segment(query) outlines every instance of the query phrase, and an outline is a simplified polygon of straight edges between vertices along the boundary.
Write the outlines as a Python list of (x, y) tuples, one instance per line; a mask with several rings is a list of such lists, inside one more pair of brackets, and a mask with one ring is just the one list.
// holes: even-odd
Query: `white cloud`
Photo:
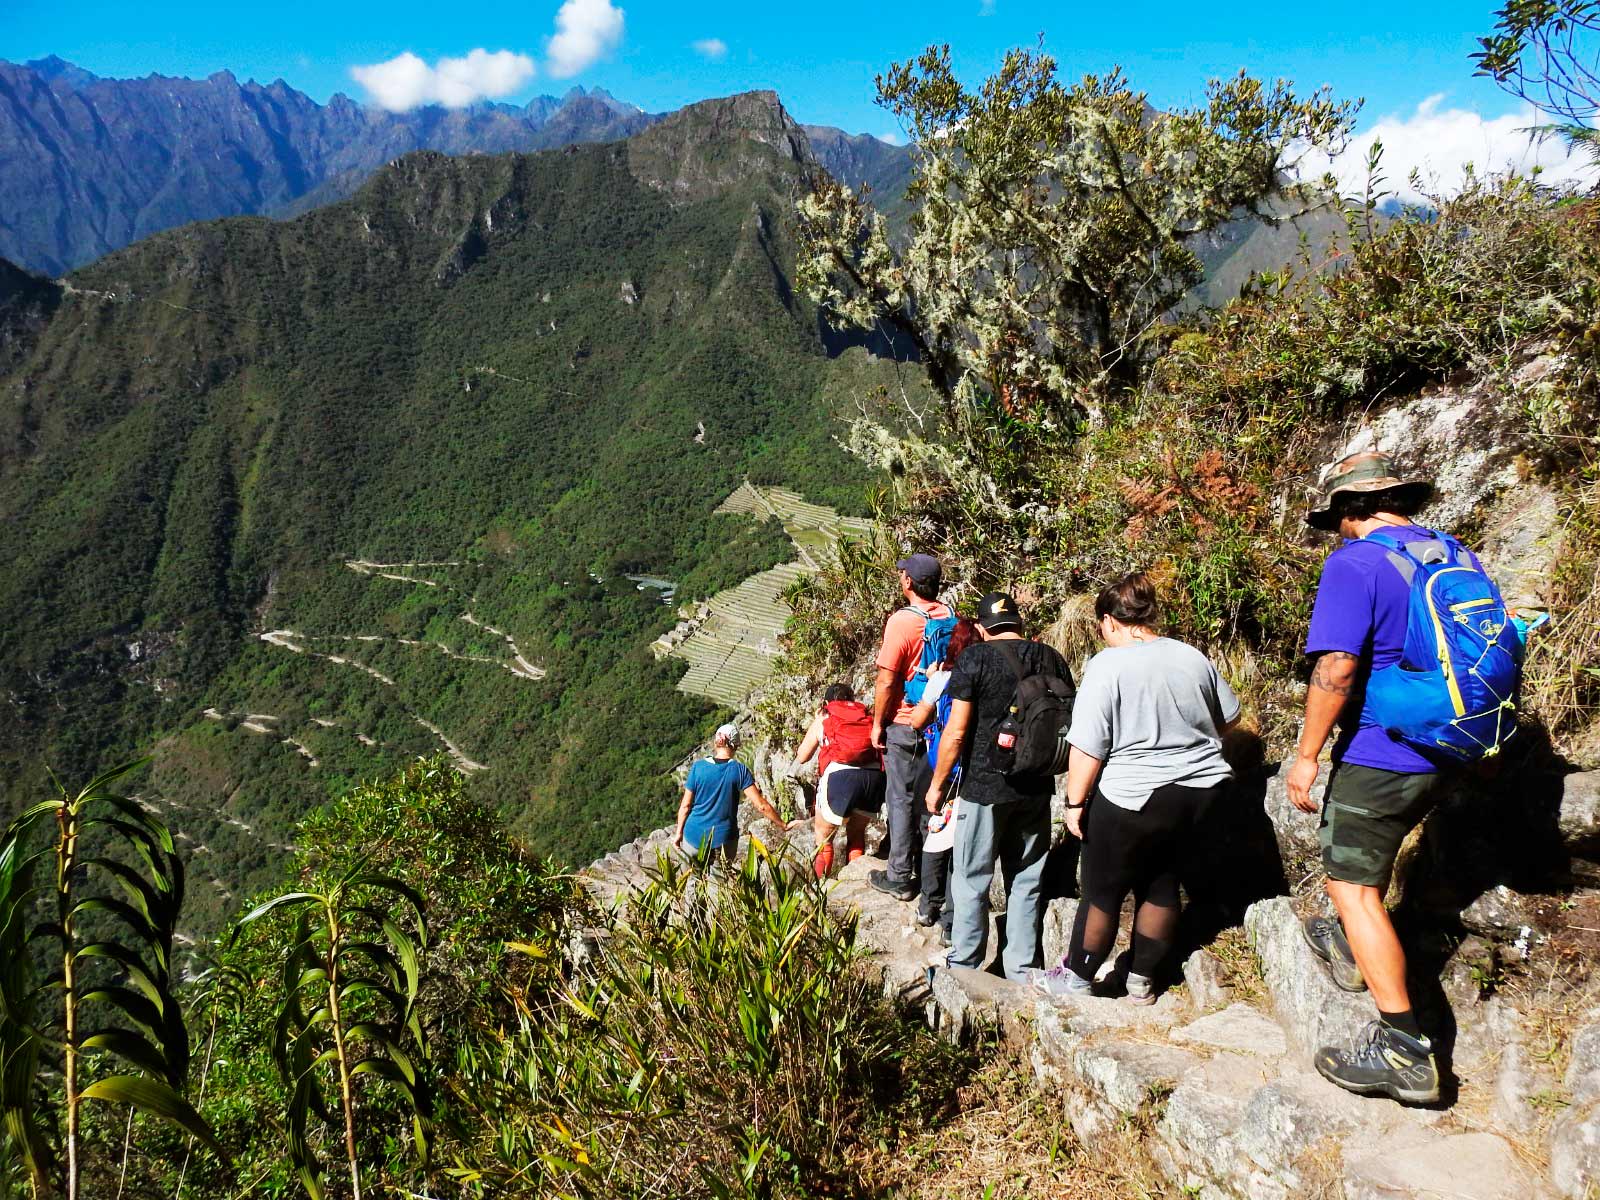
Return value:
[(713, 37), (697, 40), (691, 43), (691, 48), (702, 57), (712, 61), (717, 61), (722, 59), (726, 56), (728, 48), (726, 43), (722, 39)]
[(612, 5), (609, 0), (565, 0), (558, 11), (555, 20), (557, 31), (549, 41), (547, 49), (547, 67), (551, 75), (561, 79), (580, 73), (621, 43), (624, 29), (624, 11)]
[(899, 146), (905, 144), (905, 138), (899, 131), (891, 131), (878, 135), (878, 140), (891, 145)]
[(382, 63), (352, 67), (350, 73), (378, 105), (391, 111), (403, 111), (427, 104), (438, 104), (448, 108), (461, 108), (482, 100), (501, 97), (517, 91), (532, 79), (537, 71), (531, 57), (506, 50), (491, 53), (479, 47), (461, 58), (442, 57), (432, 66), (408, 50)]
[[(1548, 122), (1533, 109), (1489, 119), (1467, 109), (1443, 108), (1443, 93), (1425, 99), (1410, 116), (1388, 115), (1358, 133), (1332, 167), (1344, 195), (1360, 195), (1365, 185), (1367, 155), (1375, 138), (1383, 143), (1382, 171), (1386, 188), (1405, 202), (1422, 203), (1426, 199), (1409, 181), (1415, 169), (1425, 190), (1448, 194), (1460, 189), (1469, 163), (1480, 175), (1515, 170), (1525, 173), (1535, 166), (1543, 167), (1542, 181), (1553, 184), (1593, 180), (1583, 155), (1569, 155), (1566, 145), (1556, 138), (1530, 138), (1527, 129)], [(1304, 163), (1319, 172), (1327, 164), (1324, 158), (1320, 164)]]

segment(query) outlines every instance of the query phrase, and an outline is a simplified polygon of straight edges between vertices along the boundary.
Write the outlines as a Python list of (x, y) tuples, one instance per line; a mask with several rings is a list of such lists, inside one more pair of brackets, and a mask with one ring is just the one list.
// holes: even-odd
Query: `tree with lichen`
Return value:
[(1348, 133), (1354, 108), (1320, 91), (1303, 100), (1283, 81), (1268, 85), (1244, 75), (1210, 84), (1202, 107), (1157, 112), (1116, 70), (1066, 86), (1049, 55), (1014, 49), (997, 73), (972, 92), (955, 77), (948, 46), (933, 48), (877, 78), (878, 102), (905, 123), (915, 141), (916, 173), (908, 194), (916, 207), (907, 242), (897, 246), (866, 198), (827, 178), (801, 201), (803, 283), (836, 324), (888, 330), (915, 347), (942, 410), (945, 431), (973, 462), (999, 440), (1031, 444), (1073, 433), (1087, 415), (1135, 388), (1150, 357), (1149, 334), (1203, 276), (1197, 240), (1246, 213), (1276, 222), (1328, 201), (1331, 192), (1296, 176), (1297, 160), (1311, 150), (1336, 151)]

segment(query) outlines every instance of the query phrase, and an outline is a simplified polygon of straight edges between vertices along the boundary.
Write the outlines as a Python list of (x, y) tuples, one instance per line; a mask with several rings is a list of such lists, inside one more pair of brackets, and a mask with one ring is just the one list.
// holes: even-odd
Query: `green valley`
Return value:
[(665, 773), (698, 742), (715, 710), (676, 688), (683, 663), (655, 661), (648, 645), (673, 624), (673, 609), (623, 576), (641, 573), (677, 581), (679, 603), (706, 596), (794, 556), (780, 521), (714, 511), (745, 478), (859, 514), (871, 476), (833, 444), (831, 416), (886, 376), (890, 366), (824, 332), (814, 307), (791, 288), (793, 205), (818, 168), (803, 135), (769, 92), (686, 108), (629, 141), (536, 154), (459, 158), (421, 152), (393, 162), (352, 198), (282, 224), (248, 217), (185, 227), (116, 253), (64, 281), (8, 284), (0, 395), (0, 585), (0, 786), (13, 807), (41, 787), (45, 766), (70, 777), (153, 746), (152, 789), (172, 805), (218, 895), (202, 923), (220, 919), (229, 896), (278, 877), (287, 829), (313, 804), (419, 755), (445, 752), (470, 774), (470, 788), (534, 847), (579, 862), (665, 818), (672, 800)]

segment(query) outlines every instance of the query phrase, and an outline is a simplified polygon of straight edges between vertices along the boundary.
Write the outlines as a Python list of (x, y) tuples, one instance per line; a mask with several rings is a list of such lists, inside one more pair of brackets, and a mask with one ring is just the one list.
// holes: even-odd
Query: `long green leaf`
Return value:
[(231, 1166), (231, 1159), (208, 1124), (185, 1098), (170, 1086), (160, 1081), (134, 1076), (113, 1076), (93, 1082), (81, 1091), (82, 1098), (129, 1105), (180, 1127), (212, 1148), (224, 1162)]
[(126, 1030), (112, 1028), (95, 1032), (79, 1041), (80, 1048), (86, 1050), (106, 1050), (112, 1052), (146, 1073), (171, 1081), (173, 1075), (164, 1052), (148, 1039)]
[(279, 909), (297, 907), (306, 903), (321, 900), (317, 894), (306, 892), (291, 892), (273, 898), (259, 905), (244, 916), (236, 923), (232, 938), (236, 939), (242, 930), (259, 919)]

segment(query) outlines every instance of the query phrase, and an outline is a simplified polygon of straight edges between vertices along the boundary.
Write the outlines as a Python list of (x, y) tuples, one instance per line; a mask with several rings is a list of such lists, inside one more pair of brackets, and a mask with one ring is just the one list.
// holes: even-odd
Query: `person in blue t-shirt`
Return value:
[(1391, 735), (1368, 711), (1363, 692), (1371, 672), (1401, 660), (1406, 637), (1411, 585), (1390, 559), (1391, 549), (1367, 537), (1378, 531), (1403, 543), (1434, 538), (1434, 533), (1410, 520), (1434, 493), (1431, 482), (1401, 478), (1386, 455), (1352, 455), (1324, 471), (1319, 497), (1306, 518), (1312, 527), (1340, 533), (1346, 540), (1325, 560), (1304, 651), (1314, 658), (1297, 752), (1286, 779), (1289, 798), (1303, 812), (1319, 811), (1310, 791), (1319, 774), (1319, 757), (1337, 722), (1341, 730), (1331, 752), (1332, 767), (1321, 809), (1320, 838), (1327, 890), (1339, 918), (1313, 917), (1304, 921), (1304, 937), (1340, 987), (1354, 992), (1370, 988), (1380, 1016), (1352, 1046), (1323, 1048), (1315, 1057), (1318, 1071), (1337, 1085), (1362, 1094), (1385, 1094), (1404, 1102), (1429, 1103), (1438, 1098), (1438, 1074), (1430, 1040), (1421, 1031), (1407, 992), (1405, 955), (1383, 900), (1402, 841), (1429, 813), (1438, 795), (1439, 765)]
[(741, 739), (738, 727), (730, 722), (719, 727), (714, 736), (713, 757), (697, 760), (688, 773), (678, 815), (673, 845), (708, 862), (720, 850), (730, 864), (736, 852), (739, 835), (737, 814), (740, 795), (757, 807), (764, 816), (782, 829), (786, 827), (779, 813), (763, 795), (748, 767), (734, 757)]

